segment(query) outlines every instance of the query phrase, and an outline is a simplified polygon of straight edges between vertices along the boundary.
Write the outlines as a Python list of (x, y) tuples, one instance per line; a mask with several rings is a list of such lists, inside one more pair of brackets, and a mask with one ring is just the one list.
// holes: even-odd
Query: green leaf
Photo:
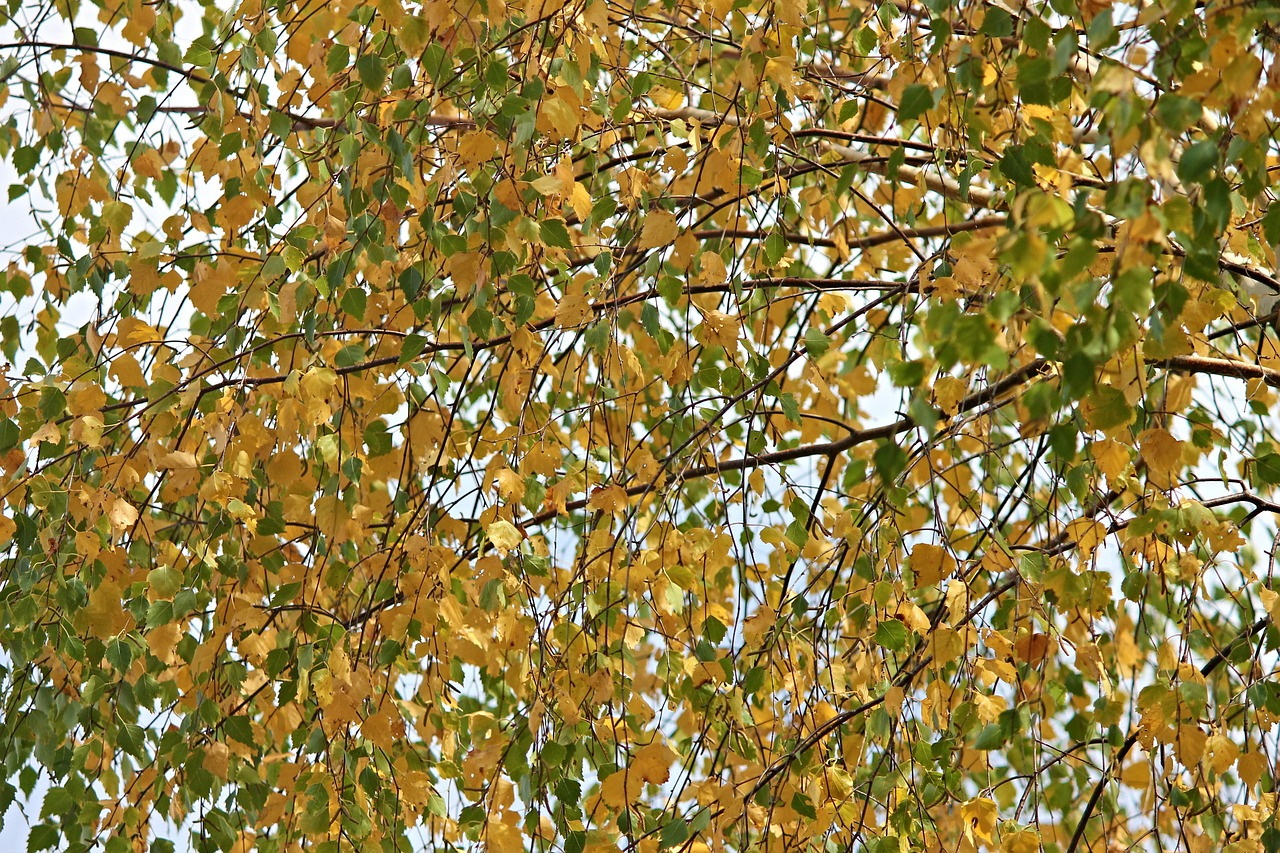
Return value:
[(786, 253), (788, 244), (786, 237), (781, 231), (775, 230), (768, 235), (764, 242), (764, 249), (766, 261), (770, 266), (774, 266), (778, 265)]
[(329, 800), (326, 794), (322, 792), (308, 797), (306, 807), (299, 822), (299, 826), (303, 832), (317, 836), (328, 831), (330, 826)]
[(347, 68), (350, 62), (350, 53), (349, 49), (345, 44), (339, 43), (335, 43), (330, 49), (327, 55), (326, 62), (326, 71), (328, 75), (335, 76)]
[(875, 641), (879, 646), (894, 651), (904, 651), (908, 638), (908, 630), (902, 622), (896, 619), (889, 618), (883, 620), (878, 623), (875, 634)]
[(358, 322), (363, 321), (366, 312), (367, 294), (362, 287), (352, 287), (345, 292), (341, 301), (341, 306), (344, 312)]
[(348, 344), (340, 349), (336, 355), (334, 362), (337, 367), (342, 368), (350, 367), (364, 362), (367, 358), (367, 354), (365, 348), (359, 344)]
[(223, 724), (223, 731), (230, 737), (248, 746), (252, 747), (257, 745), (252, 725), (248, 717), (240, 715), (226, 718)]
[(159, 598), (172, 598), (183, 586), (183, 573), (179, 569), (169, 566), (163, 566), (150, 571), (147, 576), (147, 582), (151, 593)]
[(572, 240), (564, 221), (559, 219), (546, 219), (540, 225), (541, 241), (547, 246), (565, 249), (573, 249)]
[(267, 279), (273, 279), (278, 277), (286, 272), (286, 266), (285, 257), (279, 253), (270, 255), (262, 266), (262, 276)]
[(343, 137), (339, 143), (339, 150), (343, 166), (350, 167), (354, 165), (358, 159), (361, 147), (360, 139), (353, 134), (348, 134)]
[(1012, 37), (1014, 31), (1012, 17), (1008, 11), (997, 6), (988, 6), (980, 30), (982, 34), (998, 38)]
[(887, 371), (893, 384), (898, 387), (909, 388), (917, 388), (923, 383), (925, 370), (924, 362), (917, 360), (909, 361), (892, 361), (887, 366)]
[(1134, 418), (1134, 411), (1129, 405), (1122, 391), (1114, 386), (1104, 385), (1098, 387), (1087, 399), (1089, 406), (1085, 416), (1088, 424), (1092, 429), (1105, 431), (1128, 423)]
[(300, 582), (283, 583), (271, 594), (271, 607), (279, 607), (295, 600), (302, 587)]
[(59, 843), (61, 833), (56, 825), (41, 823), (31, 827), (27, 836), (27, 849), (28, 853), (55, 848)]
[(145, 758), (146, 746), (146, 737), (143, 729), (136, 724), (126, 723), (119, 726), (116, 732), (116, 744), (127, 753), (137, 758)]
[(879, 445), (873, 455), (873, 461), (877, 472), (884, 482), (894, 482), (898, 476), (905, 468), (907, 461), (907, 454), (902, 448), (892, 441), (886, 441)]
[(21, 438), (20, 430), (17, 424), (9, 418), (0, 418), (0, 450), (8, 450), (16, 446)]
[(554, 741), (548, 741), (541, 750), (540, 757), (543, 763), (551, 767), (556, 767), (560, 765), (567, 756), (567, 749), (562, 745)]
[(668, 849), (678, 846), (687, 840), (689, 836), (688, 825), (683, 818), (677, 818), (667, 822), (664, 826), (661, 833), (659, 849)]
[(779, 396), (779, 402), (787, 419), (798, 426), (803, 423), (798, 402), (792, 393), (785, 393)]
[(973, 748), (982, 751), (998, 750), (1004, 747), (1007, 741), (1003, 727), (997, 724), (987, 724), (980, 731), (974, 742)]
[(29, 146), (20, 146), (14, 151), (11, 162), (20, 176), (29, 173), (37, 164), (39, 160), (39, 152), (37, 148)]
[(102, 211), (100, 215), (100, 221), (110, 229), (113, 234), (120, 235), (132, 220), (133, 212), (132, 208), (129, 204), (118, 201), (112, 201), (103, 205)]
[(1104, 8), (1098, 12), (1088, 26), (1087, 34), (1090, 50), (1101, 51), (1115, 44), (1117, 32), (1114, 25), (1112, 12), (1110, 8)]
[(936, 106), (942, 93), (922, 84), (911, 84), (904, 89), (899, 102), (898, 113), (899, 120), (906, 121), (917, 119), (927, 111)]
[(823, 333), (820, 329), (811, 326), (806, 331), (804, 337), (804, 346), (807, 354), (811, 357), (819, 357), (826, 353), (830, 347), (831, 342), (831, 338)]
[(809, 533), (806, 525), (797, 520), (791, 522), (786, 529), (785, 534), (786, 538), (802, 550), (809, 540)]
[(207, 68), (212, 66), (214, 61), (214, 55), (207, 43), (201, 40), (197, 40), (190, 45), (184, 56), (184, 62), (188, 65), (200, 68)]
[(355, 65), (357, 73), (362, 84), (366, 89), (377, 91), (381, 90), (386, 80), (387, 73), (385, 64), (382, 58), (375, 54), (365, 53), (358, 58)]
[(1000, 160), (1000, 168), (1002, 173), (1017, 184), (1028, 187), (1032, 187), (1036, 185), (1035, 175), (1021, 145), (1011, 145), (1006, 148)]
[(564, 833), (564, 853), (585, 853), (586, 845), (586, 833), (580, 830), (570, 830)]
[(1260, 485), (1269, 486), (1280, 485), (1280, 456), (1272, 452), (1259, 455), (1254, 459), (1253, 470), (1253, 480)]
[(809, 797), (805, 794), (797, 791), (792, 798), (791, 805), (794, 810), (802, 816), (811, 820), (816, 819), (817, 815), (817, 811)]
[(1201, 140), (1186, 148), (1182, 154), (1177, 167), (1177, 175), (1184, 182), (1204, 183), (1209, 179), (1211, 170), (1218, 164), (1219, 152), (1216, 144), (1208, 140)]
[(749, 670), (743, 678), (741, 687), (744, 694), (749, 696), (757, 693), (764, 685), (766, 674), (766, 670), (762, 667), (757, 666)]
[[(1155, 105), (1156, 115), (1169, 131), (1175, 134), (1180, 134), (1200, 121), (1203, 111), (1202, 105), (1199, 100), (1169, 93), (1161, 94)], [(1183, 160), (1186, 156), (1184, 151)]]
[(414, 333), (410, 333), (403, 339), (398, 364), (402, 366), (414, 360), (424, 352), (430, 340), (424, 335)]

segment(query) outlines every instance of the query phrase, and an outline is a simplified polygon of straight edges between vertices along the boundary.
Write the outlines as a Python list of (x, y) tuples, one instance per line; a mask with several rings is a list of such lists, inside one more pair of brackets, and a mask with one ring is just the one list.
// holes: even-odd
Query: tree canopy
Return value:
[(1280, 479), (1276, 266), (1280, 5), (1268, 0), (1010, 0), (247, 0), (235, 5), (187, 0), (9, 1), (0, 26), (0, 150), (11, 182), (0, 317), (0, 809), (21, 805), (31, 850), (876, 851), (1279, 850), (1280, 664), (1273, 549)]

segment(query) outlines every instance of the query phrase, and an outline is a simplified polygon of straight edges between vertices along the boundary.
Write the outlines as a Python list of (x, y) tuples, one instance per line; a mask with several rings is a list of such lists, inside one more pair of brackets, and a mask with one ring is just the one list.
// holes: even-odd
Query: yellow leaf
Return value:
[(600, 793), (601, 800), (614, 809), (622, 809), (640, 795), (644, 781), (626, 767), (611, 774), (602, 781)]
[(1280, 616), (1280, 594), (1268, 588), (1261, 588), (1259, 591), (1259, 598), (1268, 614), (1275, 620)]
[(231, 231), (238, 231), (250, 222), (261, 207), (260, 203), (242, 193), (238, 193), (225, 199), (218, 212), (219, 225)]
[(947, 416), (953, 416), (957, 414), (959, 409), (959, 404), (966, 394), (967, 386), (964, 381), (955, 377), (945, 376), (940, 379), (934, 384), (933, 393), (935, 402)]
[(1161, 220), (1149, 210), (1128, 223), (1127, 237), (1132, 241), (1140, 243), (1152, 241), (1163, 241), (1165, 237), (1165, 229)]
[(1045, 633), (1032, 632), (1019, 637), (1014, 644), (1014, 650), (1019, 660), (1036, 666), (1048, 655), (1050, 648), (1050, 637)]
[(191, 302), (199, 311), (207, 316), (214, 317), (218, 316), (217, 303), (227, 292), (229, 288), (234, 282), (234, 273), (229, 263), (220, 262), (215, 268), (202, 262), (197, 264), (194, 272), (191, 277), (192, 284), (188, 294)]
[(911, 630), (924, 635), (932, 628), (929, 618), (919, 606), (910, 601), (902, 601), (898, 606), (894, 616)]
[(367, 716), (360, 724), (362, 734), (381, 749), (390, 750), (394, 748), (399, 726), (396, 725), (397, 721), (390, 711), (385, 710)]
[(699, 661), (695, 659), (688, 659), (686, 663), (686, 669), (691, 669), (688, 673), (691, 677), (695, 688), (708, 683), (720, 684), (725, 682), (726, 678), (723, 667), (718, 662), (712, 661)]
[(205, 746), (202, 764), (202, 768), (220, 780), (226, 780), (228, 776), (229, 760), (229, 749), (225, 743), (218, 741), (212, 741)]
[(301, 395), (304, 401), (326, 398), (336, 385), (338, 377), (335, 371), (329, 368), (311, 368), (301, 377), (300, 386)]
[(171, 622), (158, 626), (147, 633), (146, 642), (153, 655), (167, 664), (172, 664), (176, 659), (176, 647), (181, 635), (179, 625)]
[(157, 463), (157, 467), (161, 469), (194, 469), (198, 467), (196, 459), (192, 453), (184, 451), (173, 451), (163, 456)]
[(114, 527), (118, 530), (123, 530), (131, 527), (137, 522), (139, 515), (138, 510), (134, 507), (124, 498), (116, 498), (109, 513), (109, 519)]
[(523, 499), (526, 489), (525, 480), (517, 473), (508, 467), (499, 471), (495, 476), (498, 492), (504, 500), (517, 502)]
[(884, 699), (884, 703), (885, 709), (893, 719), (900, 719), (905, 702), (905, 692), (900, 685), (894, 685), (885, 692)]
[(1204, 755), (1207, 741), (1207, 734), (1196, 725), (1190, 724), (1180, 724), (1177, 729), (1174, 745), (1177, 758), (1186, 766), (1190, 767), (1198, 764)]
[(644, 249), (655, 248), (667, 245), (674, 242), (679, 232), (677, 219), (672, 213), (662, 210), (654, 210), (647, 214), (641, 231), (639, 248)]
[(401, 45), (409, 55), (417, 55), (421, 53), (430, 39), (431, 31), (429, 22), (423, 16), (412, 16), (402, 21), (400, 26), (396, 30), (396, 35)]
[(1251, 788), (1257, 785), (1263, 773), (1271, 764), (1261, 752), (1253, 751), (1243, 755), (1238, 759), (1237, 768), (1242, 781)]
[(1217, 774), (1221, 774), (1227, 771), (1237, 760), (1241, 753), (1240, 748), (1230, 739), (1220, 734), (1214, 734), (1208, 737), (1206, 744), (1207, 760)]
[(330, 673), (336, 680), (345, 683), (349, 681), (352, 671), (350, 659), (345, 649), (341, 644), (337, 644), (331, 650), (327, 659), (327, 666)]
[(552, 175), (545, 175), (530, 182), (530, 184), (541, 196), (551, 196), (562, 191), (562, 183), (559, 178)]
[(558, 513), (562, 514), (566, 511), (566, 507), (569, 497), (574, 491), (573, 480), (565, 477), (548, 487), (544, 503), (545, 508), (553, 509)]
[(117, 337), (122, 344), (128, 345), (161, 343), (164, 339), (164, 334), (152, 326), (136, 318), (126, 317), (121, 319), (116, 328)]
[(700, 259), (702, 267), (702, 279), (709, 284), (721, 284), (728, 280), (728, 271), (723, 259), (717, 254), (713, 252), (705, 252)]
[(665, 783), (668, 779), (672, 762), (679, 757), (663, 743), (656, 741), (640, 749), (630, 766), (631, 771), (636, 774), (646, 782), (657, 784)]
[(486, 528), (486, 532), (491, 543), (504, 555), (508, 552), (518, 547), (523, 540), (524, 536), (509, 520), (499, 520), (490, 524)]
[(985, 841), (991, 841), (998, 815), (998, 807), (992, 800), (984, 798), (978, 798), (965, 803), (961, 808), (961, 814), (964, 825), (964, 832), (971, 840), (976, 836)]
[(1017, 669), (1009, 661), (990, 659), (980, 659), (975, 662), (975, 671), (980, 681), (988, 685), (993, 684), (997, 679), (1011, 685), (1018, 682)]
[(1152, 768), (1149, 760), (1142, 759), (1127, 763), (1120, 773), (1120, 779), (1127, 786), (1139, 790), (1144, 790), (1152, 785)]
[(525, 0), (524, 5), (525, 14), (528, 20), (537, 20), (548, 17), (558, 11), (566, 5), (565, 0)]
[(576, 134), (579, 124), (579, 110), (558, 94), (542, 102), (541, 116), (562, 139), (572, 139)]
[[(634, 696), (627, 704), (627, 710), (645, 725), (652, 721), (655, 715), (653, 710), (644, 699), (638, 696)], [(639, 641), (631, 645), (633, 646), (637, 645)], [(629, 626), (628, 631), (633, 626)]]
[(458, 152), (463, 164), (469, 169), (473, 169), (480, 164), (489, 160), (497, 153), (498, 143), (493, 137), (481, 130), (475, 130), (466, 134), (459, 143)]
[(62, 437), (57, 425), (52, 422), (47, 422), (38, 429), (31, 437), (31, 444), (43, 443), (56, 444), (61, 443)]
[(665, 87), (660, 85), (655, 85), (650, 88), (648, 94), (652, 101), (659, 107), (663, 109), (676, 109), (683, 105), (684, 97), (682, 93)]
[(588, 502), (588, 509), (612, 513), (620, 512), (626, 509), (628, 505), (626, 490), (615, 483), (605, 487), (596, 489), (592, 494)]
[(722, 312), (714, 310), (709, 310), (703, 313), (703, 321), (695, 330), (695, 336), (697, 340), (706, 346), (720, 346), (728, 350), (736, 348), (736, 344), (741, 330), (740, 324), (736, 318)]
[(570, 203), (579, 220), (584, 220), (589, 216), (592, 209), (592, 201), (590, 195), (587, 190), (582, 184), (575, 182), (571, 194)]
[(852, 776), (843, 768), (833, 765), (828, 765), (823, 769), (828, 790), (832, 797), (838, 800), (845, 800), (852, 794), (855, 782)]
[(1104, 439), (1090, 443), (1090, 454), (1098, 468), (1107, 478), (1109, 483), (1113, 483), (1115, 479), (1125, 473), (1128, 469), (1130, 461), (1130, 451), (1125, 445), (1112, 439)]
[(1090, 556), (1107, 535), (1107, 527), (1096, 519), (1088, 518), (1079, 518), (1072, 521), (1067, 528), (1067, 536), (1076, 542), (1078, 549), (1082, 556)]
[(957, 565), (954, 559), (943, 547), (929, 544), (918, 544), (911, 550), (910, 566), (915, 576), (916, 587), (935, 585), (953, 573)]
[[(91, 560), (96, 558), (101, 551), (102, 543), (100, 534), (96, 530), (81, 531), (76, 534), (75, 541), (76, 553)], [(3, 519), (0, 519), (0, 528), (3, 528)], [(0, 545), (5, 544), (1, 540)]]
[(428, 774), (421, 771), (409, 771), (405, 773), (397, 774), (397, 784), (402, 796), (409, 802), (419, 805), (424, 805), (428, 803), (434, 791)]
[(1141, 431), (1138, 436), (1138, 442), (1149, 469), (1158, 476), (1165, 477), (1179, 469), (1184, 444), (1163, 428), (1152, 428)]
[(80, 65), (80, 82), (85, 91), (92, 93), (98, 86), (100, 70), (96, 56), (86, 53), (78, 56), (77, 61)]
[(1039, 834), (1030, 829), (1021, 829), (1015, 832), (1003, 833), (1000, 849), (1001, 853), (1039, 853), (1041, 846), (1041, 840)]
[(71, 429), (73, 439), (88, 447), (100, 447), (104, 426), (101, 420), (91, 415), (86, 415), (73, 422)]
[(105, 580), (89, 594), (87, 604), (80, 612), (78, 619), (82, 620), (89, 632), (98, 637), (107, 637), (115, 634), (123, 628), (127, 620), (127, 612), (122, 606), (122, 593), (120, 585), (110, 580)]
[(979, 720), (985, 723), (994, 723), (1007, 708), (1007, 701), (998, 695), (988, 695), (977, 692), (974, 696), (974, 706)]
[(589, 301), (584, 292), (578, 288), (573, 288), (560, 300), (555, 313), (555, 324), (561, 328), (578, 328), (587, 322), (593, 315)]

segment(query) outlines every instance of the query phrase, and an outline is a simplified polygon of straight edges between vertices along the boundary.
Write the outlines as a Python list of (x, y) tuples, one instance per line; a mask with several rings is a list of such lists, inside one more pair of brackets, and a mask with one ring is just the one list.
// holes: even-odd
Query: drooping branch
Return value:
[[(1129, 734), (1121, 745), (1115, 756), (1096, 783), (1076, 825), (1065, 853), (1074, 853), (1082, 840), (1088, 823), (1107, 785), (1122, 765), (1129, 752), (1137, 742), (1140, 732), (1136, 727)], [(1270, 623), (1270, 616), (1265, 616), (1258, 619), (1239, 634), (1232, 642), (1216, 651), (1213, 656), (1198, 670), (1201, 676), (1206, 677), (1226, 661), (1237, 646), (1249, 641)]]

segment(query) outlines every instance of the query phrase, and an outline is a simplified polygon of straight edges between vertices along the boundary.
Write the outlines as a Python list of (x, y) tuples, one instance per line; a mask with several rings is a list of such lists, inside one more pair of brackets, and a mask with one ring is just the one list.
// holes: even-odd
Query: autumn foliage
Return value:
[(0, 149), (11, 181), (0, 311), (0, 810), (18, 804), (31, 850), (366, 851), (971, 851), (1280, 850), (1275, 783), (1280, 749), (1280, 590), (1272, 591), (1280, 461), (1276, 268), (1280, 5), (1257, 1), (991, 0), (248, 0), (235, 4), (167, 0), (11, 1), (0, 15)]

